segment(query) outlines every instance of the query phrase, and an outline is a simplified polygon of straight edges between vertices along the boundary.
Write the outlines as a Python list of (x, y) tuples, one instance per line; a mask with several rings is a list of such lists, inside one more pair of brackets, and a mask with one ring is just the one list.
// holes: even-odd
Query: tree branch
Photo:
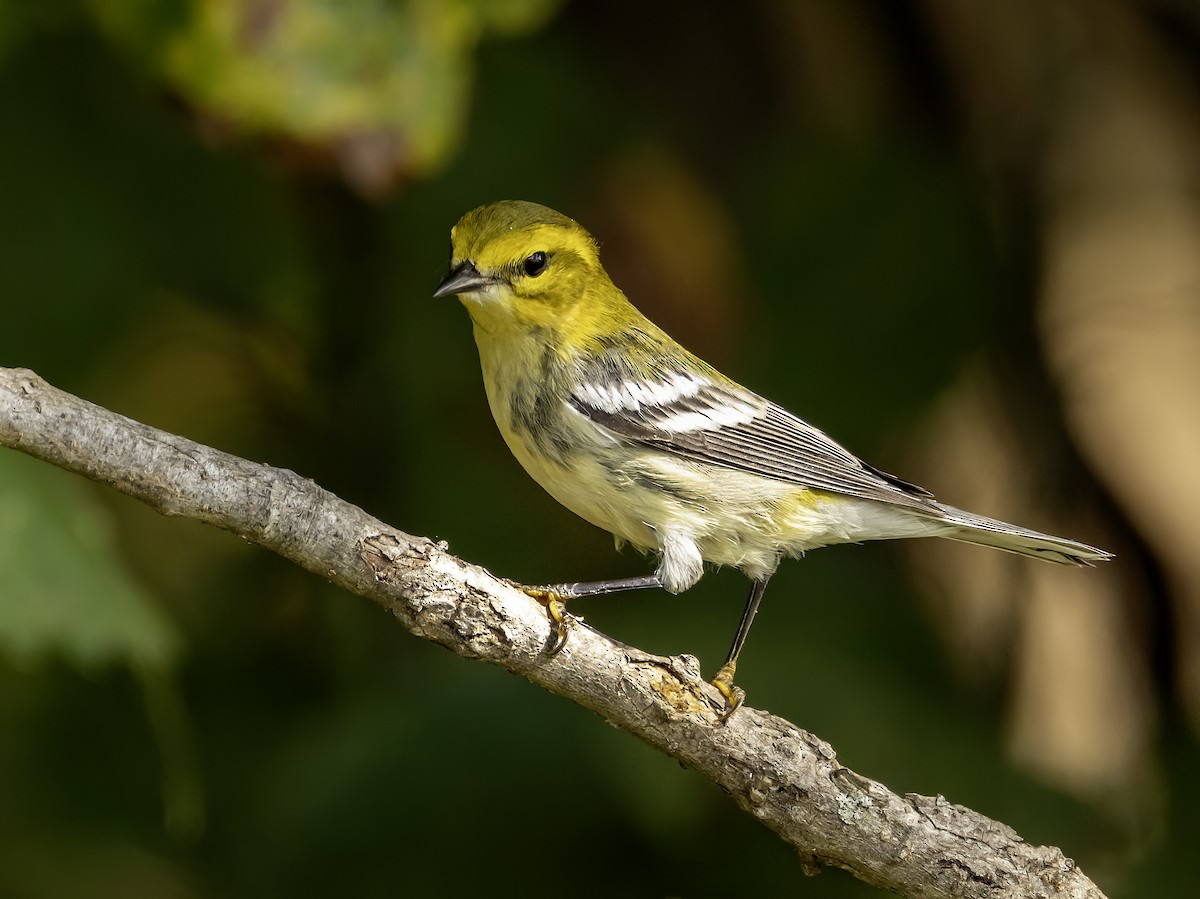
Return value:
[(1029, 845), (1008, 827), (942, 798), (897, 793), (840, 765), (829, 744), (777, 716), (744, 706), (723, 726), (717, 723), (723, 700), (701, 677), (697, 661), (689, 656), (662, 658), (622, 644), (577, 623), (563, 652), (550, 657), (545, 650), (553, 635), (543, 606), (510, 585), (448, 553), (443, 545), (398, 531), (291, 471), (254, 463), (141, 424), (52, 387), (30, 370), (0, 368), (0, 443), (113, 487), (168, 515), (193, 518), (233, 532), (389, 609), (407, 629), (469, 658), (490, 662), (574, 701), (705, 776), (798, 850), (807, 874), (827, 865), (842, 867), (867, 883), (911, 897), (1043, 897), (1103, 899), (1101, 891), (1058, 848)]

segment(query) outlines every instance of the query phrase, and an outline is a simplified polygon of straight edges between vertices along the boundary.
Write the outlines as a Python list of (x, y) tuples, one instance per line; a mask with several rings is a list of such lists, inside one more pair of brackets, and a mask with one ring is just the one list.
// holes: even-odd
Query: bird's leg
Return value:
[(546, 605), (548, 613), (555, 626), (555, 639), (549, 650), (549, 655), (555, 655), (565, 646), (568, 632), (565, 611), (565, 601), (577, 597), (607, 594), (617, 592), (662, 587), (662, 579), (657, 573), (645, 576), (590, 582), (565, 583), (545, 586), (521, 586), (524, 592)]
[(764, 577), (753, 581), (748, 599), (737, 631), (726, 661), (718, 671), (711, 682), (725, 697), (727, 706), (721, 718), (722, 723), (728, 720), (745, 699), (744, 691), (733, 683), (738, 658), (758, 609), (769, 578)]

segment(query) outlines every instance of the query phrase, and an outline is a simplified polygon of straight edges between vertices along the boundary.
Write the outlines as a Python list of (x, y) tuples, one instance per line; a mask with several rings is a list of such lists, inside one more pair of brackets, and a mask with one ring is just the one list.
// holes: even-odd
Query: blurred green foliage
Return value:
[(346, 175), (365, 190), (381, 190), (400, 177), (425, 176), (440, 167), (461, 138), (467, 112), (472, 53), (482, 38), (519, 35), (543, 24), (559, 4), (559, 0), (494, 0), (482, 3), (453, 0), (443, 2), (356, 0), (245, 3), (234, 0), (150, 0), (116, 3), (100, 1), (90, 5), (109, 34), (131, 51), (143, 67), (162, 78), (212, 121), (241, 132), (278, 138), (311, 152), (328, 152), (339, 158)]
[[(965, 360), (1019, 328), (1005, 299), (1024, 273), (997, 253), (988, 195), (948, 136), (943, 110), (904, 94), (910, 109), (849, 135), (808, 117), (789, 91), (770, 4), (731, 12), (685, 4), (503, 2), (57, 0), (39, 6), (0, 0), (0, 364), (31, 367), (56, 384), (123, 413), (235, 453), (294, 469), (405, 530), (448, 540), (453, 551), (511, 577), (534, 582), (643, 572), (647, 564), (542, 496), (503, 448), (486, 408), (466, 317), (456, 303), (429, 299), (446, 261), (448, 229), (472, 205), (509, 196), (535, 199), (571, 213), (600, 236), (610, 271), (644, 310), (731, 374), (795, 409), (887, 468), (905, 433)], [(561, 699), (411, 638), (379, 610), (224, 534), (157, 516), (134, 503), (2, 451), (0, 484), (0, 896), (169, 897), (459, 895), (585, 896), (878, 895), (837, 871), (805, 883), (791, 851), (704, 782)], [(1058, 844), (1122, 896), (1169, 895), (1190, 877), (1174, 848), (1197, 838), (1197, 820), (1173, 820), (1141, 886), (1111, 820), (1023, 777), (1003, 759), (1002, 695), (955, 684), (891, 546), (833, 548), (781, 569), (744, 658), (742, 683), (753, 702), (830, 739), (845, 763), (902, 791), (940, 793), (1013, 825), (1028, 840)], [(714, 668), (740, 614), (745, 580), (722, 571), (682, 597), (649, 594), (590, 601), (577, 610), (603, 631), (656, 652), (691, 652)], [(715, 275), (712, 306), (688, 306), (622, 224), (630, 206), (661, 212), (685, 192), (633, 190), (651, 159), (654, 184), (691, 184), (726, 229), (730, 270)], [(1196, 766), (1196, 745), (1181, 737), (1164, 760), (1170, 776)], [(366, 134), (384, 156), (364, 163), (349, 146)]]
[(179, 638), (169, 619), (147, 594), (140, 582), (118, 561), (111, 517), (77, 479), (15, 453), (0, 454), (0, 493), (5, 499), (0, 511), (0, 570), (5, 573), (4, 601), (0, 603), (0, 645), (11, 660), (28, 668), (45, 655), (57, 654), (84, 671), (115, 664), (165, 670), (173, 665), (179, 652)]

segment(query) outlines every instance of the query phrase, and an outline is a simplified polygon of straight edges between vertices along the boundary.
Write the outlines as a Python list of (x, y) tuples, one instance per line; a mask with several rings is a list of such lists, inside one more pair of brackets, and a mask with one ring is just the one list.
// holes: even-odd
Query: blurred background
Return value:
[[(723, 4), (498, 0), (0, 0), (0, 365), (30, 367), (56, 385), (147, 423), (253, 459), (293, 469), (406, 531), (446, 540), (456, 554), (526, 583), (643, 574), (651, 565), (543, 496), (504, 449), (486, 406), (468, 320), (458, 303), (429, 296), (446, 269), (449, 229), (468, 208), (499, 198), (535, 199), (575, 217), (600, 239), (607, 268), (640, 308), (723, 371), (801, 414), (877, 465), (933, 489), (943, 501), (1108, 547), (1119, 558), (1097, 570), (1069, 570), (941, 541), (830, 548), (780, 569), (738, 672), (751, 701), (831, 740), (842, 762), (900, 792), (940, 793), (1066, 851), (1113, 897), (1179, 896), (1191, 888), (1200, 822), (1200, 326), (1200, 7), (1188, 0), (809, 0)], [(159, 516), (112, 491), (0, 450), (0, 895), (7, 897), (613, 896), (879, 896), (838, 870), (805, 880), (793, 852), (707, 783), (559, 697), (411, 637), (381, 610), (222, 532)], [(573, 610), (613, 637), (662, 654), (691, 652), (714, 672), (740, 616), (746, 580), (720, 571), (681, 597), (650, 592), (585, 601)]]

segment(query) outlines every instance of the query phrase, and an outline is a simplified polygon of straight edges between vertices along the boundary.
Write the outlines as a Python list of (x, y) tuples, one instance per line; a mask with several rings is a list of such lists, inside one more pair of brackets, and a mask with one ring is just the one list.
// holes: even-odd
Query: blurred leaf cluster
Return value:
[(107, 33), (172, 88), (203, 117), (210, 132), (270, 138), (304, 158), (336, 165), (349, 181), (365, 192), (379, 193), (402, 179), (427, 176), (442, 166), (461, 139), (467, 113), (472, 53), (483, 38), (519, 35), (543, 24), (558, 5), (558, 0), (501, 0), (489, 3), (356, 0), (292, 2), (281, 0), (179, 2), (175, 0), (151, 0), (139, 3), (96, 2), (91, 6)]
[[(1148, 402), (1138, 442), (1116, 457), (1119, 384), (1196, 383), (1147, 337), (1145, 354), (1118, 367), (1103, 341), (1195, 327), (1196, 289), (1181, 252), (1169, 302), (1116, 309), (1071, 304), (1135, 296), (1105, 287), (1166, 269), (1107, 248), (1104, 283), (1067, 275), (1092, 234), (1116, 235), (1129, 197), (1159, 196), (1186, 236), (1194, 77), (1198, 22), (1185, 4), (1070, 0), (1053, 16), (1031, 1), (1000, 5), (762, 0), (739, 7), (546, 0), (0, 0), (0, 365), (30, 367), (57, 385), (160, 428), (299, 472), (403, 529), (449, 541), (452, 552), (529, 583), (641, 573), (648, 565), (543, 496), (506, 452), (490, 420), (464, 311), (429, 295), (444, 271), (450, 225), (472, 205), (528, 197), (566, 211), (596, 233), (612, 276), (643, 310), (720, 369), (792, 408), (879, 465), (924, 483), (949, 501), (1112, 546), (1121, 564), (1056, 580), (974, 548), (837, 547), (781, 568), (742, 664), (749, 699), (830, 739), (846, 764), (899, 790), (943, 794), (1012, 825), (1028, 840), (1058, 844), (1116, 897), (1178, 895), (1192, 879), (1200, 684), (1183, 663), (1200, 634), (1200, 589), (1174, 546), (1188, 546), (1191, 482), (1157, 492), (1155, 450), (1185, 458), (1200, 417), (1194, 398), (1173, 403), (1175, 432), (1161, 440)], [(412, 639), (380, 611), (222, 533), (156, 515), (100, 488), (6, 451), (0, 453), (0, 895), (124, 897), (470, 895), (878, 895), (837, 871), (805, 883), (788, 849), (705, 784), (562, 700)], [(718, 571), (686, 595), (615, 596), (580, 607), (590, 624), (634, 645), (719, 662), (742, 606), (744, 578)], [(1099, 153), (1120, 138), (1091, 130), (1140, 109), (1141, 154)], [(1152, 527), (1167, 514), (1176, 545)]]

